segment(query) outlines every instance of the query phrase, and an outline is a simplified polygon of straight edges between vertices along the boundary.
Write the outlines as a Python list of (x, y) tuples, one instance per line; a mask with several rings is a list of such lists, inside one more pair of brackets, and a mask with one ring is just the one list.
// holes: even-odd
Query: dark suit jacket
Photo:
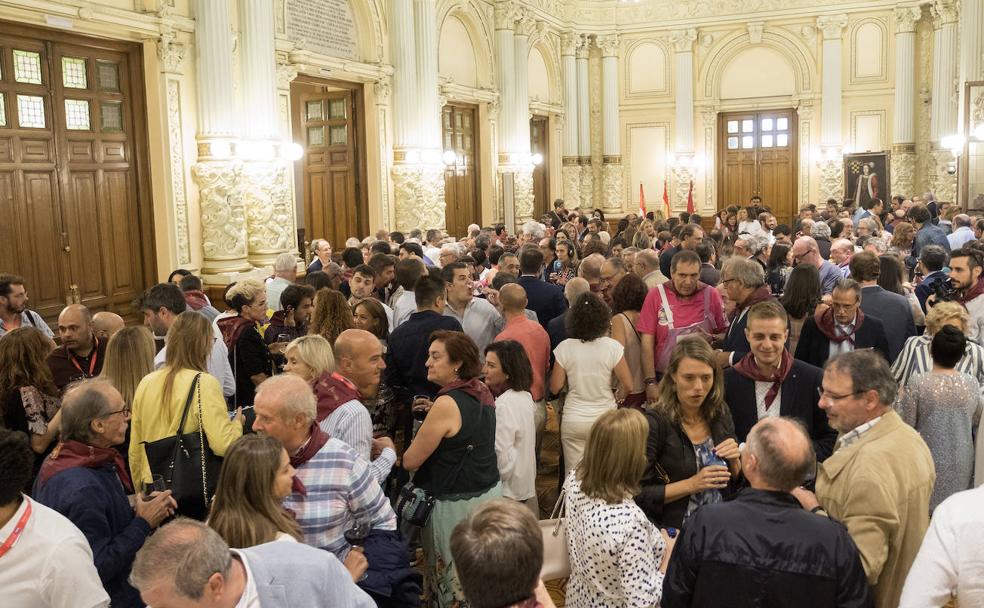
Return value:
[[(818, 406), (819, 396), (817, 389), (821, 387), (823, 372), (820, 368), (794, 359), (792, 368), (782, 385), (778, 407), (780, 416), (797, 418), (804, 424), (813, 442), (818, 460), (823, 461), (832, 453), (837, 434), (829, 425), (826, 413)], [(755, 388), (755, 381), (740, 374), (731, 367), (724, 372), (725, 399), (731, 412), (735, 427), (735, 433), (738, 442), (744, 442), (751, 429), (758, 421)]]
[(814, 240), (816, 240), (821, 257), (826, 260), (829, 260), (830, 250), (832, 244), (830, 239), (826, 238), (818, 238)]
[(948, 279), (948, 275), (941, 270), (937, 270), (925, 275), (921, 283), (914, 288), (914, 291), (924, 312), (928, 311), (926, 302), (929, 295), (934, 294), (934, 284), (940, 280), (944, 281)]
[[(745, 331), (747, 324), (747, 311), (731, 322), (726, 334), (722, 349), (724, 352), (733, 352), (732, 363), (736, 363), (750, 351), (750, 346)], [(776, 301), (774, 297), (768, 301)]]
[(551, 352), (551, 356), (553, 356), (553, 351), (561, 342), (567, 338), (567, 333), (565, 323), (567, 312), (567, 311), (551, 320), (547, 325), (546, 329), (550, 340)]
[(521, 276), (518, 281), (526, 292), (528, 303), (527, 308), (536, 312), (538, 320), (545, 330), (550, 321), (564, 312), (567, 308), (567, 301), (562, 287), (543, 281), (536, 277), (530, 276)]
[(900, 354), (907, 338), (917, 335), (911, 308), (908, 301), (904, 296), (887, 291), (879, 286), (862, 287), (862, 298), (861, 309), (867, 317), (873, 315), (878, 316), (889, 330), (886, 335), (891, 357), (889, 361), (894, 361)]
[(709, 263), (701, 264), (699, 280), (709, 286), (716, 287), (720, 281), (721, 271)]
[[(822, 367), (829, 357), (829, 339), (819, 330), (812, 315), (805, 320), (794, 356), (795, 358), (818, 367)], [(880, 319), (866, 315), (864, 321), (855, 335), (855, 349), (872, 348), (881, 354), (891, 364), (890, 351), (886, 337), (884, 325)]]

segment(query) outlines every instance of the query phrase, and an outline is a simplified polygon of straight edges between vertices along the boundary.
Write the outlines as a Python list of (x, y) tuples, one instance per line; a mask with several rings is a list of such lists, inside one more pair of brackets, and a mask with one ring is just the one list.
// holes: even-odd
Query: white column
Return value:
[[(441, 121), (441, 108), (439, 100), (438, 79), (438, 37), (435, 0), (415, 0), (414, 9), (416, 44), (415, 48), (417, 75), (418, 123), (420, 147), (425, 150), (440, 150), (442, 146)], [(434, 162), (441, 162), (438, 157)]]
[(390, 0), (390, 25), (391, 55), (394, 69), (393, 80), (393, 140), (395, 149), (405, 149), (414, 147), (418, 144), (416, 135), (417, 121), (416, 103), (417, 99), (416, 87), (417, 71), (416, 66), (413, 0)]
[(821, 16), (817, 21), (818, 28), (823, 32), (822, 59), (822, 90), (821, 145), (826, 146), (840, 146), (842, 142), (842, 32), (847, 23), (847, 15)]
[(960, 71), (961, 97), (963, 93), (963, 84), (968, 81), (976, 81), (984, 79), (984, 0), (961, 0), (961, 7), (959, 40), (960, 48)]
[(618, 214), (622, 212), (624, 198), (623, 185), (623, 168), (621, 160), (620, 139), (618, 72), (618, 53), (620, 40), (618, 35), (598, 37), (597, 43), (602, 52), (603, 155), (603, 209)]
[(842, 32), (847, 23), (847, 15), (820, 16), (817, 20), (817, 25), (823, 34), (822, 53), (822, 84), (820, 141), (822, 152), (822, 158), (820, 162), (820, 194), (822, 199), (830, 198), (841, 199), (844, 193), (843, 181), (842, 116)]
[(957, 11), (955, 0), (937, 0), (932, 6), (936, 29), (934, 41), (934, 67), (933, 78), (931, 136), (932, 142), (938, 144), (943, 137), (957, 132), (957, 92), (954, 87), (957, 77), (957, 38), (958, 34)]
[(679, 153), (692, 153), (694, 149), (694, 88), (693, 44), (697, 37), (697, 29), (691, 29), (673, 32), (672, 36), (675, 52), (675, 150)]
[(579, 35), (572, 32), (564, 32), (561, 36), (561, 58), (565, 108), (563, 132), (563, 155), (562, 159), (563, 195), (569, 209), (580, 206), (580, 166), (578, 162), (578, 90), (576, 57)]
[(536, 25), (531, 12), (523, 10), (515, 22), (514, 49), (515, 81), (514, 150), (517, 154), (515, 166), (515, 217), (518, 226), (532, 218), (535, 200), (533, 188), (533, 166), (531, 161), (530, 120), (528, 81), (529, 38)]
[(192, 167), (192, 175), (199, 189), (199, 199), (204, 279), (209, 283), (229, 282), (228, 277), (251, 268), (247, 260), (247, 234), (242, 185), (242, 163), (230, 159), (232, 139), (238, 134), (237, 115), (233, 90), (233, 50), (231, 21), (228, 2), (224, 0), (198, 0), (195, 4), (196, 83), (198, 104), (198, 162)]
[(895, 38), (895, 88), (893, 134), (893, 146), (891, 164), (893, 194), (897, 193), (910, 197), (914, 192), (915, 156), (915, 110), (914, 105), (916, 93), (915, 74), (915, 26), (921, 16), (921, 8), (917, 7), (896, 7), (895, 12), (896, 33)]
[(590, 40), (586, 35), (582, 35), (576, 55), (577, 83), (578, 109), (578, 154), (582, 159), (591, 157), (590, 119), (588, 61)]
[(514, 152), (516, 117), (516, 87), (514, 31), (513, 8), (505, 4), (497, 4), (495, 10), (495, 37), (496, 69), (499, 82), (499, 148), (500, 156), (504, 161), (509, 153)]
[(268, 0), (240, 0), (241, 73), (242, 89), (245, 98), (243, 106), (244, 136), (253, 139), (275, 139), (279, 133), (279, 128), (276, 104), (276, 66), (274, 22), (273, 8)]

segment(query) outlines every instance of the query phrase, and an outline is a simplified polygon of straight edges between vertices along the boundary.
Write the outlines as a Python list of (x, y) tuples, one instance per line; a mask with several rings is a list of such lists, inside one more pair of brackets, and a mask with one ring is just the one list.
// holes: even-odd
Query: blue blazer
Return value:
[(536, 312), (539, 323), (546, 329), (550, 321), (564, 312), (567, 308), (567, 303), (562, 287), (543, 281), (536, 277), (530, 276), (522, 276), (517, 280), (526, 292), (528, 303), (527, 308)]

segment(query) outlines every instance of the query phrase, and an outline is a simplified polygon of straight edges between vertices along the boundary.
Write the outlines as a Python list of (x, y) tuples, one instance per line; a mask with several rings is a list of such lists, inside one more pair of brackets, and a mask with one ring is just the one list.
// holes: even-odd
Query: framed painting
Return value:
[(884, 151), (849, 154), (844, 155), (845, 200), (853, 200), (857, 207), (867, 206), (866, 203), (872, 199), (877, 198), (885, 202), (891, 197), (890, 168), (890, 152)]

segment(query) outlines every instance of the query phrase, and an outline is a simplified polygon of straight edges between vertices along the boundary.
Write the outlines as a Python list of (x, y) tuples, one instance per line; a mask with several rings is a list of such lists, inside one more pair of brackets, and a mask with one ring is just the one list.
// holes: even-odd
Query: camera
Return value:
[(946, 169), (946, 173), (951, 176), (956, 174), (957, 172), (957, 168), (956, 163), (952, 162), (951, 162), (947, 164)]
[(931, 285), (935, 299), (931, 302), (926, 302), (930, 305), (940, 302), (956, 300), (957, 295), (957, 289), (948, 278), (938, 278)]

